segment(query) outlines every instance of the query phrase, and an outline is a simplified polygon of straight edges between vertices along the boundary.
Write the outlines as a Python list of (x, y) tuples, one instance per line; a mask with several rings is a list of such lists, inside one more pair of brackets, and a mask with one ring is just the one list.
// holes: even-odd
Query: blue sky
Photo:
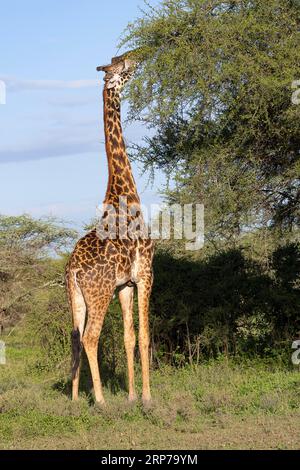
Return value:
[[(139, 7), (143, 6), (143, 0), (115, 0), (111, 2), (96, 0), (13, 0), (1, 3), (0, 60), (0, 79), (6, 83), (7, 91), (6, 105), (0, 105), (0, 213), (5, 214), (29, 213), (36, 217), (44, 215), (53, 215), (67, 220), (79, 227), (95, 216), (95, 208), (103, 199), (107, 182), (107, 165), (103, 142), (102, 95), (102, 74), (96, 73), (96, 66), (109, 62), (111, 57), (118, 53), (117, 46), (120, 36), (126, 25), (140, 15)], [(143, 204), (159, 203), (158, 189), (165, 179), (159, 174), (153, 188), (147, 186), (148, 176), (141, 177), (139, 167), (133, 163), (133, 169)], [(127, 141), (139, 141), (148, 130), (137, 124), (123, 126)], [(126, 117), (126, 105), (123, 109), (123, 122)], [(156, 5), (160, 0), (151, 0), (151, 4)]]

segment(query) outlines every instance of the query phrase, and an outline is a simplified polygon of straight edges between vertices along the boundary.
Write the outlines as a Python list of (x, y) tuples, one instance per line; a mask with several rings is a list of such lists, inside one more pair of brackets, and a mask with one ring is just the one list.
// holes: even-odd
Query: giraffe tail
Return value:
[(84, 299), (80, 288), (77, 283), (76, 276), (76, 272), (72, 273), (68, 266), (67, 268), (66, 275), (66, 284), (70, 308), (72, 313), (73, 327), (71, 334), (72, 362), (71, 368), (72, 374), (72, 379), (75, 379), (80, 363), (80, 359), (82, 348), (82, 336), (84, 329), (86, 313), (86, 307)]
[(72, 379), (74, 379), (76, 375), (78, 368), (80, 364), (80, 358), (82, 349), (82, 345), (80, 332), (78, 328), (77, 329), (73, 329), (71, 334), (72, 354)]

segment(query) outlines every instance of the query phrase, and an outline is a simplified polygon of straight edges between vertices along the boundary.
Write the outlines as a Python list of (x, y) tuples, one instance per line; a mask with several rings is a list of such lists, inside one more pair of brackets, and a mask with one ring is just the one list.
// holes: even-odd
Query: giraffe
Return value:
[[(78, 241), (66, 266), (66, 283), (69, 303), (72, 314), (73, 328), (71, 336), (72, 342), (72, 400), (78, 400), (80, 368), (80, 357), (83, 346), (87, 356), (91, 372), (96, 403), (105, 404), (98, 364), (98, 343), (105, 315), (116, 288), (118, 287), (124, 327), (124, 341), (127, 358), (128, 376), (128, 398), (130, 402), (136, 400), (134, 373), (134, 352), (136, 341), (133, 319), (133, 303), (135, 286), (138, 295), (139, 329), (139, 347), (142, 370), (142, 400), (146, 406), (151, 400), (149, 373), (149, 302), (153, 280), (152, 262), (154, 249), (152, 240), (145, 233), (145, 225), (140, 206), (140, 201), (122, 133), (120, 105), (120, 94), (125, 84), (133, 75), (136, 64), (124, 55), (113, 59), (110, 65), (100, 67), (96, 70), (105, 72), (103, 94), (104, 112), (105, 145), (108, 164), (108, 183), (104, 203), (104, 210), (101, 222), (104, 227), (111, 221), (113, 213), (118, 214), (115, 218), (116, 224), (116, 237), (103, 237), (101, 230), (94, 229)], [(127, 209), (122, 208), (120, 202), (126, 198)], [(128, 236), (128, 228), (132, 223), (131, 236)]]

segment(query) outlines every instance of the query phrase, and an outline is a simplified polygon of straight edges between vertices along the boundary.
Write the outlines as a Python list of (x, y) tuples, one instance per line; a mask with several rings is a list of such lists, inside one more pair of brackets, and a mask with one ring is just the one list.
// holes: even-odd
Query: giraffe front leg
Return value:
[(138, 289), (139, 319), (139, 347), (141, 359), (142, 369), (142, 375), (143, 385), (142, 398), (144, 405), (148, 405), (151, 400), (150, 384), (149, 373), (149, 342), (150, 344), (149, 335), (149, 303), (152, 285), (152, 277), (150, 276), (145, 279), (140, 280), (137, 285)]
[(134, 329), (133, 318), (133, 305), (134, 287), (129, 287), (127, 286), (120, 290), (119, 294), (119, 298), (121, 305), (123, 315), (124, 327), (124, 341), (127, 358), (128, 370), (128, 377), (129, 393), (128, 398), (130, 402), (134, 402), (136, 399), (135, 385), (134, 374), (134, 352), (136, 340)]

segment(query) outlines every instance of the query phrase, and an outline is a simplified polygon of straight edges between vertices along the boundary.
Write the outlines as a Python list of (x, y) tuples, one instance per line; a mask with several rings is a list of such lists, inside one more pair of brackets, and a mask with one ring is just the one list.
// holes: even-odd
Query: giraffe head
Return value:
[(127, 82), (132, 76), (136, 67), (136, 63), (134, 60), (127, 58), (123, 56), (112, 58), (112, 62), (110, 65), (102, 66), (97, 68), (98, 71), (104, 71), (105, 73), (104, 82), (105, 80), (105, 87), (108, 89), (113, 89), (117, 92), (121, 91)]

